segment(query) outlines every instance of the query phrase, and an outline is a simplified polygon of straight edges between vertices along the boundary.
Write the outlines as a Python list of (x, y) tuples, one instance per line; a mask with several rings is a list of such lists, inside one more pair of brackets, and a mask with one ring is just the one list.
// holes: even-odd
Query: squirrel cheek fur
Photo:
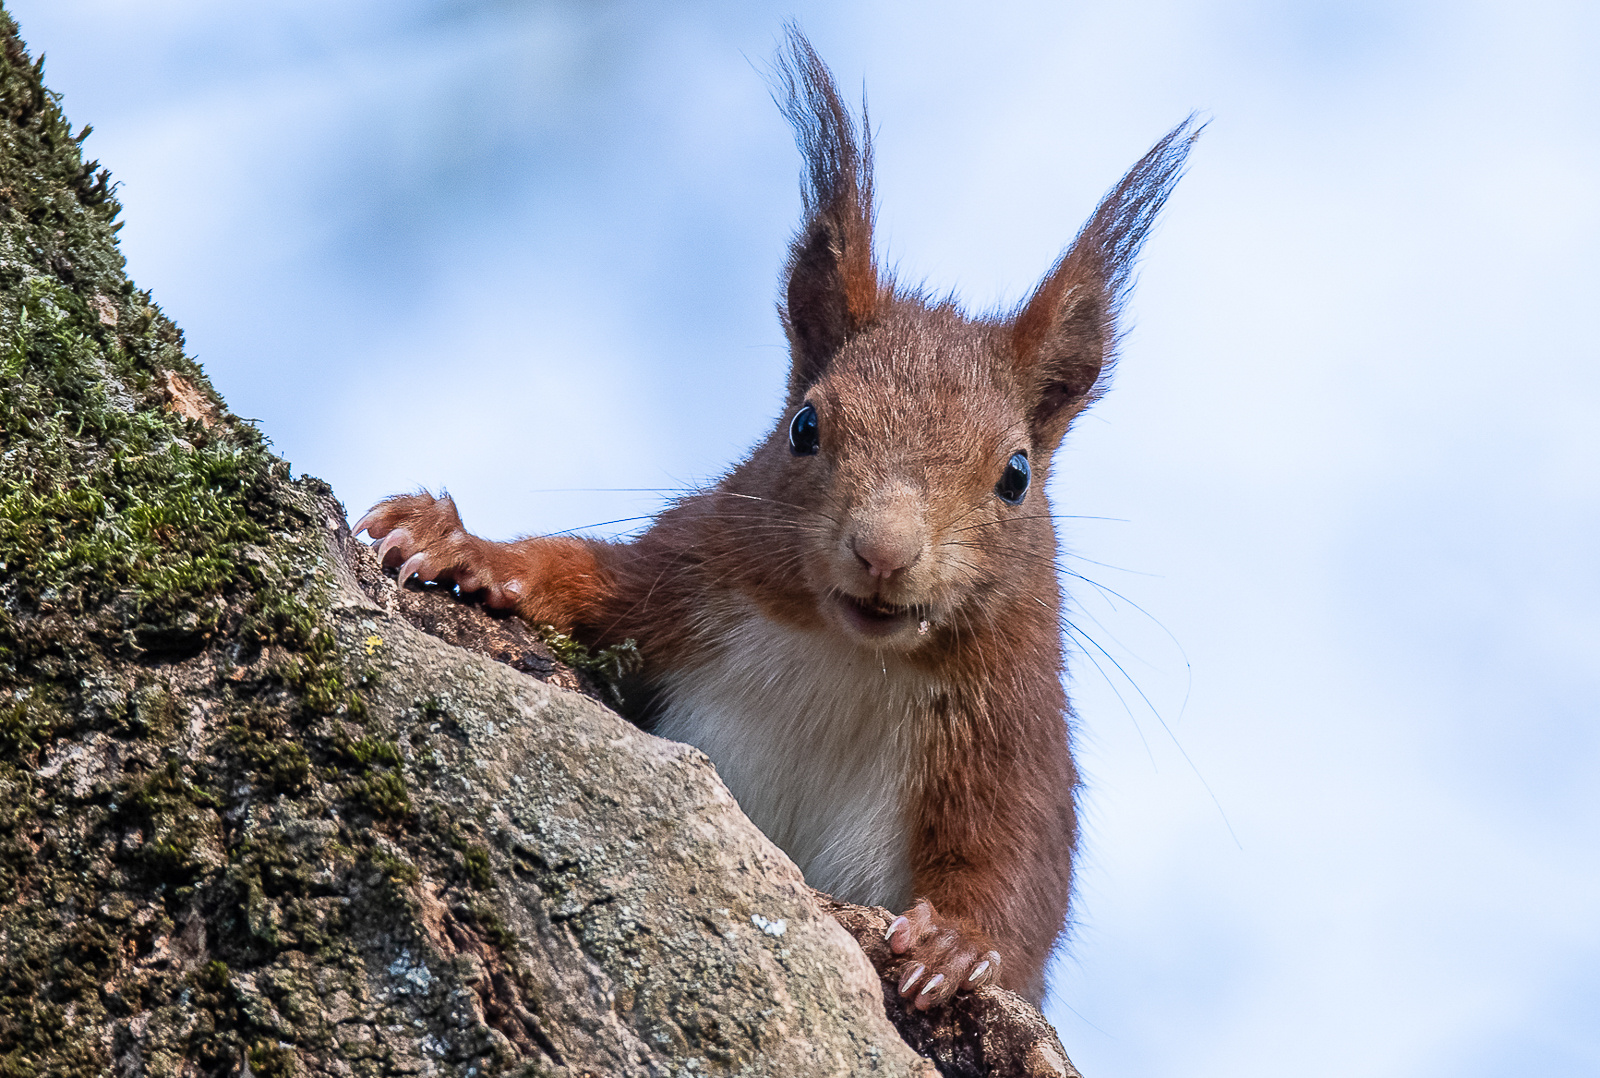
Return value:
[(1104, 389), (1132, 265), (1200, 130), (1191, 117), (1159, 141), (1111, 191), (1028, 300), (1013, 313), (979, 318), (899, 287), (874, 261), (870, 135), (842, 104), (828, 71), (802, 37), (792, 32), (779, 64), (782, 98), (805, 158), (804, 217), (785, 272), (782, 318), (792, 351), (785, 408), (769, 437), (715, 486), (679, 499), (631, 543), (552, 537), (493, 543), (466, 533), (451, 501), (422, 493), (386, 499), (359, 522), (402, 578), (444, 582), (600, 648), (634, 638), (644, 660), (631, 700), (642, 725), (705, 750), (748, 815), (797, 862), (811, 884), (848, 901), (903, 910), (888, 932), (899, 991), (921, 1009), (990, 982), (1041, 1000), (1046, 963), (1066, 921), (1078, 827), (1062, 660), (1056, 538), (1045, 488), (1052, 456), (1073, 418)]

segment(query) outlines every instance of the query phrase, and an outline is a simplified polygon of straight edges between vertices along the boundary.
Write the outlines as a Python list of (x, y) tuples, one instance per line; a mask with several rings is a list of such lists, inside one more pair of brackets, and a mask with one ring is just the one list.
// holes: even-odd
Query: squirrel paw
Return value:
[(894, 954), (904, 956), (899, 977), (899, 995), (911, 999), (919, 1011), (948, 1001), (956, 992), (974, 989), (995, 982), (1001, 963), (1001, 956), (978, 931), (953, 919), (942, 918), (927, 899), (919, 899), (911, 910), (891, 922), (885, 938)]
[(514, 606), (523, 589), (516, 579), (497, 581), (489, 568), (487, 544), (465, 532), (453, 501), (448, 495), (436, 499), (425, 490), (417, 494), (395, 496), (378, 503), (351, 528), (354, 536), (365, 530), (371, 538), (384, 569), (398, 566), (400, 587), (414, 576), (421, 582), (453, 583), (463, 594), (483, 591), (485, 605), (499, 610)]

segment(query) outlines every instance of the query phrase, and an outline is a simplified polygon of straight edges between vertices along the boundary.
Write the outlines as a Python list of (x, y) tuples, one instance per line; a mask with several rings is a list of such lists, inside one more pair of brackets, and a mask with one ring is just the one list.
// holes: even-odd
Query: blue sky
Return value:
[(550, 488), (671, 488), (715, 475), (761, 435), (778, 407), (786, 359), (772, 304), (798, 206), (796, 153), (759, 72), (792, 14), (847, 86), (868, 85), (879, 149), (880, 245), (902, 271), (983, 309), (1025, 295), (1108, 186), (1155, 138), (1196, 107), (1214, 118), (1145, 258), (1115, 389), (1068, 439), (1055, 479), (1059, 511), (1114, 519), (1068, 522), (1069, 565), (1125, 599), (1069, 579), (1077, 623), (1099, 644), (1073, 665), (1088, 822), (1075, 931), (1048, 1008), (1085, 1074), (1442, 1076), (1473, 1070), (1559, 1076), (1600, 1074), (1600, 350), (1593, 327), (1600, 264), (1600, 8), (1576, 3), (1157, 3), (916, 4), (612, 3), (9, 0), (73, 120), (96, 126), (86, 146), (121, 179), (130, 272), (173, 314), (235, 412), (255, 418), (297, 468), (328, 479), (352, 509), (416, 484), (449, 485), (474, 529), (497, 538), (649, 514), (660, 495)]

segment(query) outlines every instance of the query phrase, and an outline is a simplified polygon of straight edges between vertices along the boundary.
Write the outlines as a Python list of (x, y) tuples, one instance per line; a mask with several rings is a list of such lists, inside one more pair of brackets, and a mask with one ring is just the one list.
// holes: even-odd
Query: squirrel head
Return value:
[(778, 68), (780, 98), (805, 159), (804, 219), (790, 250), (780, 313), (791, 347), (785, 414), (749, 463), (773, 512), (784, 517), (793, 554), (780, 570), (798, 579), (822, 623), (876, 648), (913, 652), (1031, 596), (1053, 621), (1057, 603), (1054, 578), (1055, 536), (1044, 488), (1054, 453), (1073, 419), (1104, 391), (1115, 355), (1118, 317), (1140, 247), (1178, 177), (1199, 127), (1192, 116), (1160, 140), (1110, 191), (1067, 250), (1018, 309), (1000, 317), (969, 318), (949, 302), (932, 302), (895, 284), (878, 266), (873, 248), (872, 149), (864, 106), (860, 128), (840, 99), (830, 74), (804, 37), (792, 29)]

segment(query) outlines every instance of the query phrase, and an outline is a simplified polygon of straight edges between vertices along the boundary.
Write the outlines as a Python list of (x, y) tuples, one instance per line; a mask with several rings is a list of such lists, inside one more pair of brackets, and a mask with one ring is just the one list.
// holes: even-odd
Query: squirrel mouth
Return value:
[(867, 636), (885, 636), (895, 633), (918, 618), (914, 608), (889, 603), (877, 597), (864, 598), (848, 595), (840, 595), (840, 602), (847, 620), (853, 628)]

